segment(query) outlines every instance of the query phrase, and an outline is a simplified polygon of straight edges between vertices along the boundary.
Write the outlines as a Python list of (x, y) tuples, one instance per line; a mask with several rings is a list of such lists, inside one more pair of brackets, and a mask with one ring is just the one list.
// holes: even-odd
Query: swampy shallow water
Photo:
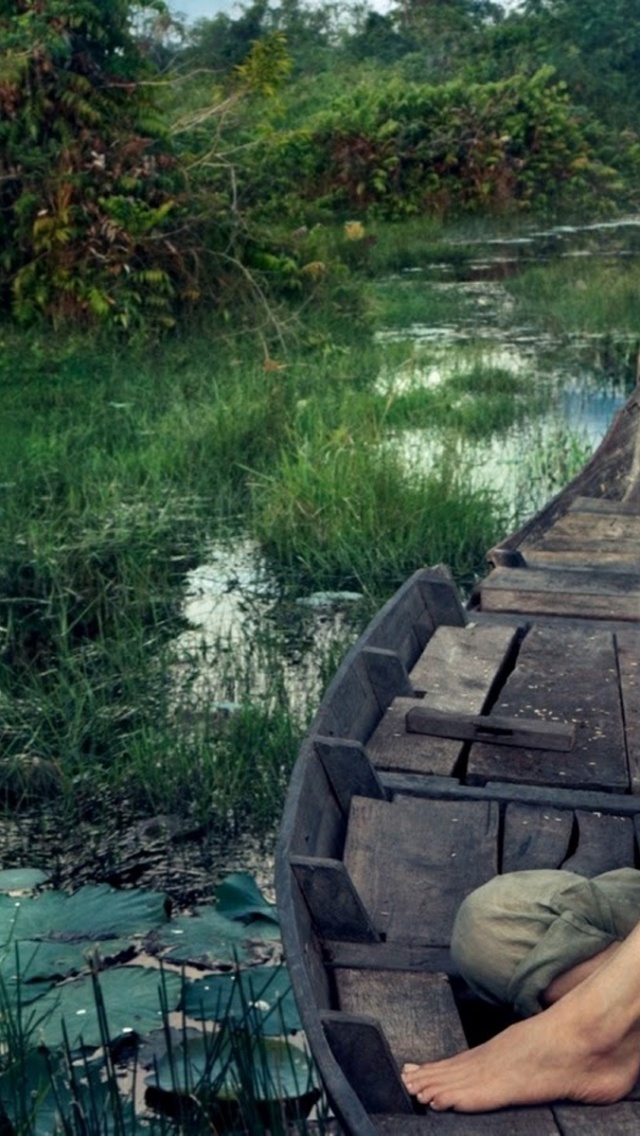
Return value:
[[(411, 294), (406, 306), (415, 312), (421, 294), (437, 292), (456, 297), (447, 307), (456, 317), (445, 323), (413, 322), (380, 328), (377, 339), (406, 347), (405, 359), (379, 374), (378, 389), (391, 397), (411, 387), (445, 388), (452, 375), (479, 368), (511, 374), (535, 394), (530, 408), (505, 428), (456, 443), (452, 461), (461, 463), (471, 484), (488, 489), (504, 500), (514, 530), (564, 484), (572, 462), (579, 467), (601, 440), (630, 391), (629, 360), (635, 361), (638, 345), (637, 336), (545, 333), (516, 317), (513, 300), (503, 280), (524, 265), (562, 258), (578, 259), (587, 266), (591, 257), (612, 259), (640, 253), (640, 216), (602, 224), (535, 231), (517, 238), (482, 242), (464, 272), (473, 279), (452, 279), (452, 266), (410, 269), (379, 282), (380, 291)], [(364, 618), (364, 598), (357, 592), (302, 592), (284, 597), (255, 543), (245, 537), (212, 547), (209, 560), (188, 575), (184, 611), (191, 628), (179, 639), (188, 659), (200, 658), (197, 681), (190, 683), (190, 696), (231, 713), (247, 691), (266, 695), (274, 650), (282, 664), (286, 693), (305, 721), (317, 703), (321, 688)], [(435, 428), (404, 428), (389, 431), (388, 444), (401, 452), (410, 468), (434, 468), (441, 459), (445, 445), (451, 462), (451, 443)], [(233, 655), (233, 668), (224, 666)]]
[[(579, 290), (595, 257), (615, 265), (640, 254), (640, 217), (613, 223), (545, 231), (481, 242), (459, 264), (453, 255), (440, 264), (413, 267), (375, 281), (373, 288), (395, 318), (381, 319), (377, 334), (384, 360), (376, 385), (390, 404), (406, 389), (440, 391), (463, 408), (473, 398), (473, 376), (478, 373), (511, 377), (525, 408), (503, 427), (454, 438), (434, 424), (390, 424), (383, 443), (399, 453), (409, 469), (436, 469), (441, 462), (502, 500), (510, 528), (515, 528), (562, 485), (603, 436), (616, 410), (622, 405), (635, 371), (636, 339), (623, 332), (572, 336), (523, 317), (509, 285), (523, 267), (567, 261), (581, 266), (573, 285)], [(247, 532), (240, 530), (213, 544), (202, 562), (185, 575), (181, 609), (182, 626), (171, 647), (171, 695), (176, 722), (188, 732), (215, 718), (230, 719), (246, 704), (286, 707), (301, 732), (342, 655), (372, 614), (371, 599), (355, 591), (322, 591), (310, 585), (284, 588)], [(184, 809), (140, 822), (118, 801), (111, 828), (77, 820), (72, 827), (51, 816), (25, 817), (0, 828), (0, 858), (5, 866), (53, 862), (57, 886), (100, 879), (118, 886), (144, 886), (168, 890), (180, 905), (211, 897), (218, 880), (230, 871), (250, 871), (268, 893), (272, 882), (272, 852), (278, 816), (263, 837), (250, 836), (232, 819), (223, 834), (204, 823), (184, 819)]]

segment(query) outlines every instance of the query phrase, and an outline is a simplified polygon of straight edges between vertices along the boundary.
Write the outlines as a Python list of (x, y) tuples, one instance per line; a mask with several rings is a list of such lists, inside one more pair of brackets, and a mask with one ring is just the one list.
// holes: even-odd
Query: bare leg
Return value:
[(541, 1001), (547, 1008), (564, 996), (591, 975), (596, 973), (613, 956), (620, 946), (620, 942), (614, 942), (596, 955), (564, 972), (552, 981), (541, 996)]
[(614, 951), (608, 950), (606, 960), (543, 1012), (513, 1026), (481, 1046), (441, 1062), (405, 1067), (402, 1078), (409, 1092), (436, 1110), (451, 1109), (470, 1112), (486, 1111), (514, 1104), (531, 1104), (560, 1099), (569, 1099), (586, 1103), (608, 1103), (621, 1099), (632, 1087), (640, 1071), (640, 923)]

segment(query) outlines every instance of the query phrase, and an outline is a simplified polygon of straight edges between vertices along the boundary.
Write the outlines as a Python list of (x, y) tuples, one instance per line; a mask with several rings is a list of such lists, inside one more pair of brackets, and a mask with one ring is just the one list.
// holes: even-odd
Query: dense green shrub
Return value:
[(563, 84), (554, 83), (552, 70), (544, 67), (531, 77), (519, 75), (500, 82), (470, 85), (457, 81), (435, 87), (405, 83), (396, 78), (362, 85), (337, 100), (306, 127), (272, 139), (265, 160), (272, 173), (275, 169), (274, 192), (280, 201), (284, 184), (295, 176), (299, 191), (308, 202), (351, 213), (366, 212), (389, 217), (468, 210), (551, 209), (563, 204), (591, 204), (605, 192), (614, 173), (597, 160), (587, 141), (583, 122), (572, 107)]

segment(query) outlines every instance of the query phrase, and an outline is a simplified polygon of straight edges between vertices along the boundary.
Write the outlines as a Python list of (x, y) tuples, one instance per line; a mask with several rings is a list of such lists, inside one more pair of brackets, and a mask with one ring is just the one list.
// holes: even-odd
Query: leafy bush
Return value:
[(436, 87), (405, 83), (399, 79), (365, 84), (336, 100), (330, 109), (318, 115), (308, 126), (272, 140), (268, 166), (277, 172), (274, 192), (279, 195), (285, 182), (295, 176), (301, 194), (308, 202), (333, 209), (396, 218), (410, 215), (468, 210), (552, 209), (565, 202), (594, 204), (597, 195), (604, 193), (614, 173), (598, 162), (586, 139), (584, 125), (570, 103), (565, 87), (553, 81), (553, 70), (544, 67), (531, 77), (517, 75), (501, 82), (472, 84), (456, 81)]

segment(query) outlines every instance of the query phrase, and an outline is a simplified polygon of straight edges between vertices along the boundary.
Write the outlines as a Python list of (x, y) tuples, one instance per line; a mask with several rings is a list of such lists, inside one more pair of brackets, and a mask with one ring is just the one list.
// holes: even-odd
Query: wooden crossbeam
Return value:
[(500, 716), (474, 715), (430, 709), (422, 706), (416, 706), (409, 709), (405, 716), (406, 732), (451, 738), (467, 741), (565, 752), (571, 749), (575, 740), (575, 727), (572, 723)]

